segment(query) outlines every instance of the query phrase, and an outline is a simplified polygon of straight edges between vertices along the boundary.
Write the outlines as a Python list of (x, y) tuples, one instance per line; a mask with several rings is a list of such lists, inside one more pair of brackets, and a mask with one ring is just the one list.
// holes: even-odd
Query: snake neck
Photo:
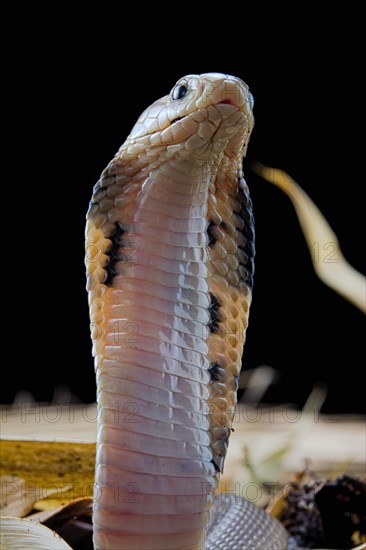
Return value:
[[(229, 161), (223, 171), (219, 166), (174, 157), (148, 173), (143, 169), (120, 182), (115, 167), (104, 175), (109, 184), (103, 197), (97, 189), (95, 214), (89, 217), (88, 236), (99, 253), (92, 264), (89, 279), (93, 323), (98, 335), (94, 343), (98, 383), (99, 426), (96, 474), (97, 494), (93, 519), (96, 530), (95, 543), (97, 548), (202, 549), (213, 496), (226, 455), (236, 397), (250, 298), (251, 275), (248, 270), (249, 260), (244, 251), (252, 239), (243, 233), (243, 211), (251, 220), (251, 205), (242, 176)], [(119, 193), (109, 186), (118, 186)], [(108, 215), (102, 214), (108, 205)]]

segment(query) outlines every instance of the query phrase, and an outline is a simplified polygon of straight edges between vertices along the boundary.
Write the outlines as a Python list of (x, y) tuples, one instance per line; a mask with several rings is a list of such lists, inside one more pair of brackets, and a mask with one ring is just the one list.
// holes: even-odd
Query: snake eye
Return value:
[(186, 85), (182, 84), (178, 84), (173, 90), (172, 95), (172, 99), (175, 100), (179, 100), (183, 98), (187, 93), (188, 92), (188, 88)]

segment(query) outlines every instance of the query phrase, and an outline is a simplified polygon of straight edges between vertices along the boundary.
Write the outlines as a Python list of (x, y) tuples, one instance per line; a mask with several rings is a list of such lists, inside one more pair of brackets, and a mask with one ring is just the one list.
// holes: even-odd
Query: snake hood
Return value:
[[(211, 73), (200, 76), (190, 75), (178, 81), (171, 92), (145, 111), (95, 187), (86, 228), (86, 259), (93, 346), (97, 376), (98, 420), (95, 499), (93, 518), (95, 548), (149, 550), (202, 549), (208, 528), (207, 547), (215, 549), (216, 539), (228, 541), (232, 530), (218, 525), (218, 532), (207, 526), (220, 473), (223, 469), (232, 424), (251, 298), (254, 268), (254, 225), (251, 200), (242, 170), (242, 161), (253, 124), (252, 99), (247, 86), (235, 77)], [(241, 518), (230, 505), (232, 517)], [(243, 538), (242, 529), (233, 530)], [(232, 548), (239, 548), (237, 540)]]

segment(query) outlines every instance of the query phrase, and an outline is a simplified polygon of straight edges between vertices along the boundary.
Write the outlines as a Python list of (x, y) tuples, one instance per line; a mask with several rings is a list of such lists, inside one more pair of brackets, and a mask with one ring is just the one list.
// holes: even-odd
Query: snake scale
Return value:
[(253, 100), (246, 83), (232, 76), (210, 73), (201, 75), (189, 75), (179, 80), (170, 94), (155, 102), (141, 115), (129, 136), (96, 184), (87, 218), (86, 239), (86, 259), (91, 323), (97, 380), (97, 394), (99, 410), (93, 520), (95, 549), (157, 550), (190, 549), (224, 550), (288, 548), (286, 531), (277, 521), (244, 500), (233, 497), (214, 497), (227, 450), (233, 417), (252, 292), (254, 268), (254, 221), (249, 191), (242, 172), (242, 162), (253, 126)]

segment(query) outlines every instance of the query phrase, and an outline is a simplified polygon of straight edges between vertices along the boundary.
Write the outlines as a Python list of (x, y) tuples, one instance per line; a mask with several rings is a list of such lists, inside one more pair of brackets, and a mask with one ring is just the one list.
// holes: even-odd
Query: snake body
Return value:
[(99, 413), (93, 521), (95, 549), (140, 549), (151, 550), (196, 549), (285, 548), (287, 539), (283, 528), (263, 512), (240, 499), (214, 497), (227, 450), (234, 410), (252, 290), (254, 266), (254, 225), (251, 199), (242, 173), (242, 162), (253, 125), (252, 98), (247, 85), (239, 79), (228, 75), (211, 73), (202, 75), (190, 75), (178, 81), (171, 93), (156, 102), (142, 114), (128, 137), (95, 186), (87, 220), (86, 237), (87, 249), (86, 258), (91, 324), (96, 371)]

